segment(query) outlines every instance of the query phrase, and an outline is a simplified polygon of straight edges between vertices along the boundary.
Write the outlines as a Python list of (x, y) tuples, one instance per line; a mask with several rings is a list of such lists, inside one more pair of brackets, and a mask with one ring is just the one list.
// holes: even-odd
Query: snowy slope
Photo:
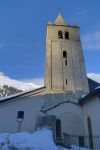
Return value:
[[(13, 134), (0, 134), (0, 150), (68, 150), (69, 149), (58, 146), (56, 146), (53, 139), (53, 135), (52, 131), (47, 129), (48, 128), (42, 128), (44, 129), (39, 129), (33, 133), (32, 134), (25, 132)], [(84, 150), (88, 150), (88, 149), (76, 147), (77, 146), (72, 146), (72, 148), (70, 150)]]
[(0, 72), (0, 88), (4, 87), (3, 86), (3, 85), (7, 85), (18, 89), (24, 91), (26, 91), (38, 88), (40, 87), (32, 83), (26, 83), (12, 79), (5, 75), (4, 73)]

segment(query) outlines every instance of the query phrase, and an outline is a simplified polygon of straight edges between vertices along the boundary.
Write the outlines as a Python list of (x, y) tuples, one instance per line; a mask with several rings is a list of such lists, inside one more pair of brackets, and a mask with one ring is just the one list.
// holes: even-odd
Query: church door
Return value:
[(61, 120), (59, 119), (57, 119), (55, 125), (55, 132), (56, 140), (57, 144), (61, 144), (62, 140), (62, 135), (61, 124)]

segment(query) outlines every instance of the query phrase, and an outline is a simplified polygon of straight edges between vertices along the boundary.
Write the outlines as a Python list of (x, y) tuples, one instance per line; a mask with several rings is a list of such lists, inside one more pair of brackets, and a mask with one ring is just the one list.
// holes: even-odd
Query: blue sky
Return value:
[(1, 0), (0, 3), (0, 70), (12, 78), (19, 80), (44, 79), (45, 69), (45, 43), (46, 25), (48, 21), (53, 21), (57, 18), (59, 8), (63, 17), (67, 23), (72, 25), (77, 23), (80, 27), (80, 32), (83, 46), (86, 65), (87, 72), (96, 75), (100, 76), (100, 0), (70, 0), (72, 1), (66, 0)]

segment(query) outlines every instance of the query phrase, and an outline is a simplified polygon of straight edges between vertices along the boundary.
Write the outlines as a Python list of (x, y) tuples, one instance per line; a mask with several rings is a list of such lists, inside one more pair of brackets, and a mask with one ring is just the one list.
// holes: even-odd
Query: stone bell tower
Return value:
[(66, 23), (62, 17), (60, 13), (59, 14), (56, 20), (52, 25), (52, 23), (48, 23), (47, 25), (46, 42), (46, 69), (45, 80), (45, 84), (47, 91), (51, 93), (52, 92), (56, 93), (59, 92), (83, 92), (88, 93), (88, 83), (87, 79), (85, 66), (83, 52), (82, 50), (80, 36), (79, 31), (79, 27), (77, 26), (71, 26)]

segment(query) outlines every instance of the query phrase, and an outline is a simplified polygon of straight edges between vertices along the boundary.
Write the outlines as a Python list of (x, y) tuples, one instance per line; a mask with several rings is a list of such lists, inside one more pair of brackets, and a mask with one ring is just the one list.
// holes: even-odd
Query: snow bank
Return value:
[(0, 150), (5, 150), (3, 149), (8, 150), (12, 149), (14, 150), (16, 147), (16, 150), (18, 149), (19, 150), (27, 150), (25, 149), (30, 150), (59, 150), (59, 148), (54, 144), (52, 132), (49, 130), (45, 128), (44, 129), (40, 130), (42, 129), (39, 129), (32, 134), (24, 132), (20, 133), (12, 134), (1, 134), (0, 137)]
[[(53, 136), (51, 131), (45, 128), (41, 129), (39, 129), (32, 134), (24, 132), (20, 133), (12, 134), (1, 134), (0, 137), (0, 150), (66, 150), (68, 149), (56, 146), (53, 140)], [(79, 148), (74, 146), (72, 146), (72, 150), (79, 150)]]

